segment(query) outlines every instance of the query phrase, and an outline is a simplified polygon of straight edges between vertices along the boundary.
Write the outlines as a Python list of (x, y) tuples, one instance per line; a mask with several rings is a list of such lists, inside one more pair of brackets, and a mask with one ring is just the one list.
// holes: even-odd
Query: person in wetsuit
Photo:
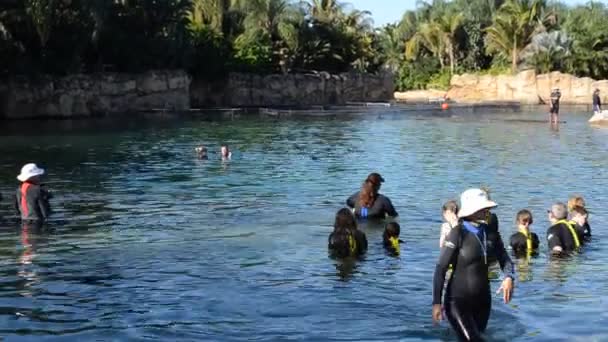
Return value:
[(582, 246), (583, 240), (582, 231), (577, 230), (575, 223), (567, 220), (567, 209), (566, 205), (560, 202), (556, 202), (548, 212), (549, 220), (552, 225), (547, 231), (547, 235), (548, 247), (551, 254), (556, 255), (565, 255), (577, 250)]
[(513, 264), (506, 251), (499, 235), (490, 236), (486, 234), (488, 210), (498, 205), (487, 198), (487, 193), (480, 189), (469, 189), (461, 194), (461, 208), (459, 212), (460, 223), (451, 230), (442, 248), (433, 279), (433, 319), (437, 322), (442, 319), (442, 295), (446, 273), (450, 264), (454, 267), (447, 285), (443, 302), (447, 319), (461, 341), (483, 341), (481, 334), (486, 328), (490, 313), (492, 301), (488, 276), (488, 255), (495, 255), (505, 275), (501, 288), (505, 304), (511, 300), (514, 284), (514, 269)]
[(591, 238), (590, 227), (589, 230), (586, 227), (588, 219), (588, 211), (582, 206), (575, 206), (570, 210), (571, 222), (575, 224), (575, 227), (580, 236), (582, 235), (584, 242), (588, 242)]
[(559, 88), (557, 87), (553, 87), (551, 92), (550, 99), (550, 122), (554, 124), (558, 123), (559, 108), (559, 104), (561, 97), (561, 93)]
[(522, 257), (529, 256), (537, 252), (539, 245), (539, 240), (538, 235), (530, 231), (530, 225), (532, 225), (533, 221), (532, 213), (526, 209), (518, 211), (516, 218), (516, 222), (518, 227), (518, 232), (514, 233), (510, 238), (510, 243), (513, 253), (516, 257)]
[(396, 217), (398, 214), (389, 198), (378, 193), (384, 180), (380, 174), (376, 173), (371, 173), (364, 182), (360, 191), (354, 194), (347, 199), (346, 203), (348, 207), (353, 208), (355, 215), (359, 218), (375, 218)]
[(594, 113), (601, 113), (602, 111), (601, 106), (600, 91), (599, 89), (595, 89), (592, 97), (593, 109)]
[(584, 223), (580, 224), (580, 228), (583, 232), (582, 234), (585, 241), (590, 240), (591, 238), (591, 230), (590, 225), (588, 221), (588, 216), (587, 211), (585, 208), (586, 204), (584, 198), (579, 195), (574, 195), (569, 198), (568, 203), (568, 211), (572, 221), (574, 215), (573, 211), (576, 206), (581, 207), (586, 210), (584, 215), (585, 217)]
[(36, 164), (30, 163), (22, 167), (21, 172), (16, 178), (22, 183), (17, 190), (15, 200), (15, 207), (18, 215), (21, 217), (22, 221), (43, 223), (47, 221), (50, 215), (51, 211), (49, 202), (50, 194), (40, 183), (41, 176), (45, 173), (44, 169), (39, 168)]
[(400, 244), (404, 242), (399, 238), (400, 234), (400, 225), (396, 222), (390, 222), (385, 226), (385, 230), (383, 234), (383, 245), (387, 251), (394, 255), (400, 255)]
[(328, 248), (332, 256), (340, 258), (353, 257), (357, 257), (362, 255), (367, 251), (368, 243), (365, 235), (362, 231), (358, 230), (356, 220), (350, 209), (344, 208), (337, 212), (335, 219), (333, 232), (329, 235), (328, 242)]

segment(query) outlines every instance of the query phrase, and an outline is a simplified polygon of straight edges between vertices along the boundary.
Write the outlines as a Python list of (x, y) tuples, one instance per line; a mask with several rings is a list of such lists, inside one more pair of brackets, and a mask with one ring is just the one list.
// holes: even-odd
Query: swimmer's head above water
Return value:
[(571, 210), (571, 219), (580, 226), (584, 226), (588, 219), (588, 212), (584, 207), (580, 206), (574, 206)]
[(400, 245), (403, 241), (399, 240), (400, 230), (400, 225), (396, 222), (391, 222), (386, 225), (385, 230), (383, 234), (383, 243), (386, 248), (391, 248), (395, 253), (400, 254)]
[(567, 207), (564, 203), (560, 202), (555, 202), (557, 203), (553, 204), (549, 210), (547, 210), (549, 220), (552, 224), (556, 224), (558, 221), (566, 219), (568, 214)]
[(202, 145), (199, 146), (194, 149), (200, 159), (208, 159), (207, 151), (208, 151), (206, 147)]
[(222, 145), (220, 151), (221, 156), (223, 159), (230, 158), (231, 158), (231, 152), (228, 146), (229, 145)]

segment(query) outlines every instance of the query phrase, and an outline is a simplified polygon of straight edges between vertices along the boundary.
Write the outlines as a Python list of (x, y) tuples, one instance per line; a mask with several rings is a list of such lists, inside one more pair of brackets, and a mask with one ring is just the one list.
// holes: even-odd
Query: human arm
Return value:
[(451, 230), (445, 240), (445, 242), (441, 249), (440, 255), (436, 267), (433, 280), (433, 318), (435, 322), (441, 320), (441, 315), (442, 293), (445, 281), (445, 277), (450, 264), (455, 264), (460, 246), (460, 238), (461, 230), (459, 225)]
[(355, 208), (356, 203), (359, 196), (359, 192), (357, 192), (349, 197), (346, 201), (346, 205), (350, 208)]
[(561, 239), (561, 237), (558, 230), (557, 231), (558, 226), (555, 226), (550, 228), (547, 232), (547, 240), (548, 246), (550, 253), (554, 254), (561, 254), (563, 251), (563, 243)]
[(505, 248), (501, 237), (498, 231), (495, 237), (496, 241), (493, 242), (496, 247), (496, 256), (504, 275), (504, 278), (500, 288), (499, 288), (498, 292), (503, 291), (503, 299), (505, 303), (509, 303), (511, 299), (513, 291), (514, 285), (514, 265)]
[(47, 221), (51, 213), (51, 207), (50, 209), (49, 199), (51, 198), (50, 194), (47, 190), (41, 189), (38, 198), (36, 202), (43, 220)]
[(398, 214), (389, 198), (384, 196), (385, 202), (385, 211), (388, 216), (393, 217), (397, 217), (398, 215)]

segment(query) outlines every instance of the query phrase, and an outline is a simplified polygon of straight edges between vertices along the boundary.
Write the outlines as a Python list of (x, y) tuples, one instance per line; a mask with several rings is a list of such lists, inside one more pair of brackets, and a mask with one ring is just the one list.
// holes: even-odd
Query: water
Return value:
[[(107, 122), (99, 121), (3, 123), (0, 132), (0, 189), (4, 195), (0, 213), (0, 335), (10, 340), (252, 340), (263, 341), (288, 340), (454, 340), (446, 322), (435, 328), (431, 320), (431, 280), (437, 256), (441, 204), (471, 186), (490, 185), (505, 238), (514, 231), (513, 218), (519, 209), (530, 208), (535, 216), (534, 230), (543, 238), (548, 224), (545, 209), (555, 200), (566, 200), (571, 193), (584, 193), (590, 210), (594, 241), (580, 257), (558, 263), (547, 258), (545, 241), (541, 241), (541, 255), (528, 267), (522, 265), (513, 303), (505, 306), (496, 295), (487, 338), (500, 341), (608, 340), (606, 262), (608, 249), (603, 204), (607, 202), (605, 169), (608, 165), (608, 130), (587, 126), (586, 115), (565, 109), (562, 118), (567, 121), (557, 132), (544, 123), (516, 121), (520, 119), (545, 119), (540, 109), (521, 113), (483, 111), (475, 113), (454, 109), (451, 117), (428, 112), (406, 113), (385, 107), (367, 112), (313, 118), (210, 120), (193, 119)], [(345, 265), (327, 258), (326, 242), (335, 213), (371, 170), (380, 172), (386, 180), (381, 192), (390, 197), (399, 212), (405, 246), (399, 259), (387, 256), (381, 246), (381, 224), (364, 224), (371, 246), (364, 261)], [(15, 220), (10, 202), (20, 165), (34, 160), (48, 169), (47, 183), (55, 193), (53, 222), (45, 229), (22, 228)], [(197, 160), (192, 149), (201, 141), (216, 152), (224, 141), (235, 150), (231, 162)]]

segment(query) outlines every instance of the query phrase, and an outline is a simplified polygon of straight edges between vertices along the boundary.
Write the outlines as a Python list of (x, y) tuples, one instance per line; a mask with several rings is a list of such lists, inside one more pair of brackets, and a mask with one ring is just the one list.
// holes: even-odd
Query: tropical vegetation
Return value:
[(324, 71), (335, 73), (355, 70), (366, 72), (390, 71), (396, 75), (396, 87), (401, 90), (446, 86), (452, 74), (461, 72), (502, 73), (532, 68), (540, 72), (561, 71), (599, 79), (608, 78), (608, 7), (597, 0), (584, 5), (568, 6), (557, 1), (535, 0), (420, 0), (415, 10), (407, 11), (399, 22), (375, 29), (369, 12), (356, 9), (347, 3), (333, 0), (6, 0), (0, 4), (0, 77), (59, 75), (105, 71), (135, 72), (160, 68), (183, 68), (202, 79), (220, 79), (231, 71), (263, 73), (313, 72)]

